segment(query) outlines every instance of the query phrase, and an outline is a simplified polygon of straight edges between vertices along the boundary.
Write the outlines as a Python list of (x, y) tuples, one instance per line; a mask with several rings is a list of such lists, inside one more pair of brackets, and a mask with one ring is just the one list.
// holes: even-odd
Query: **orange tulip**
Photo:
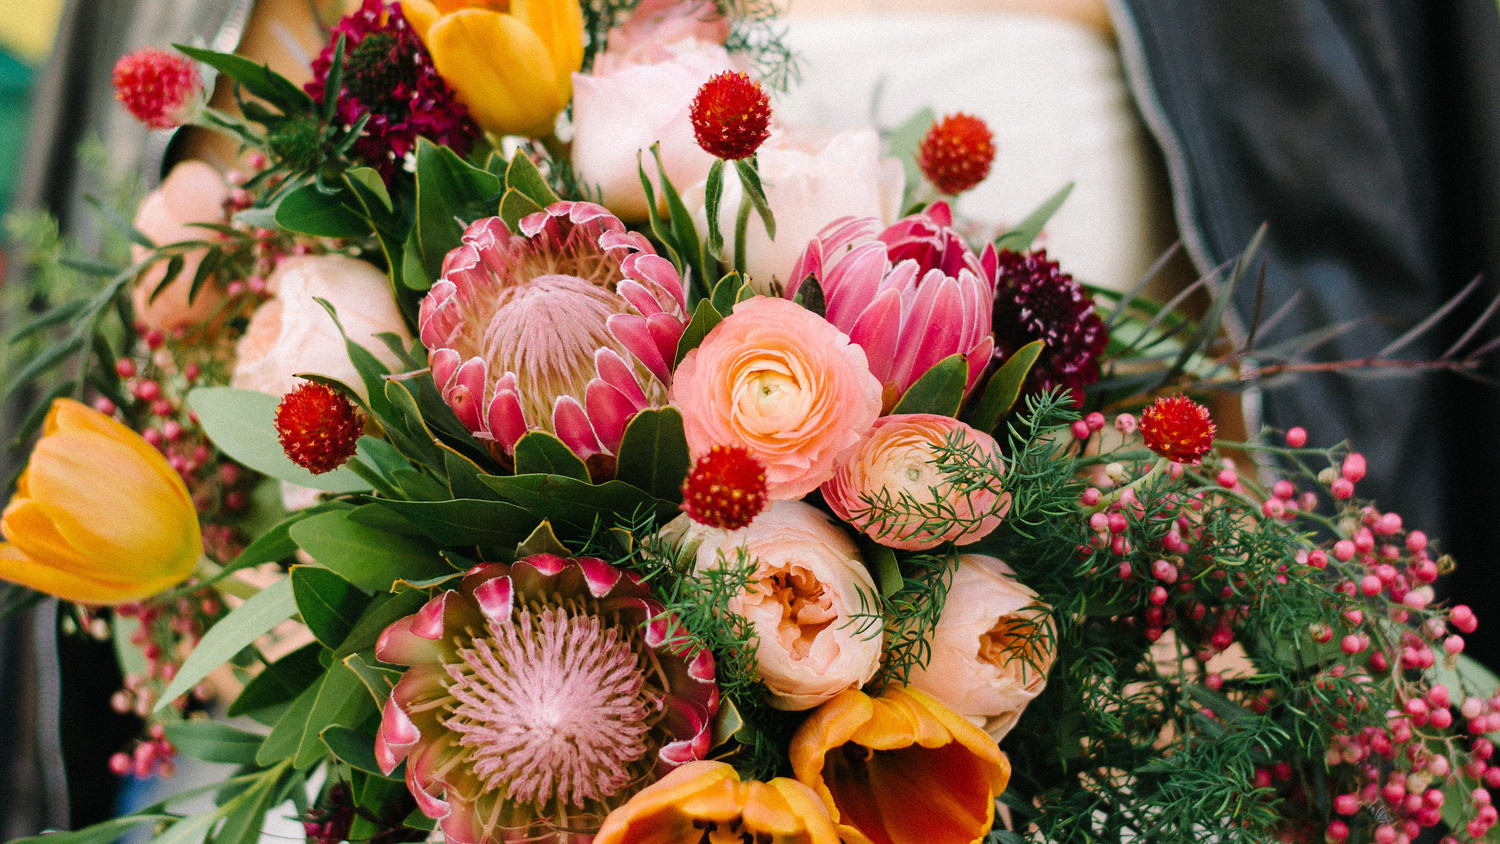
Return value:
[(610, 813), (594, 840), (594, 844), (675, 844), (686, 841), (706, 841), (712, 844), (737, 844), (743, 840), (781, 844), (838, 844), (838, 834), (815, 793), (802, 783), (787, 778), (742, 782), (733, 767), (723, 762), (697, 761), (682, 765)]
[(857, 690), (843, 692), (818, 708), (794, 735), (789, 752), (796, 779), (811, 786), (826, 805), (845, 844), (967, 844), (981, 840), (993, 826), (995, 796), (1004, 791), (1011, 773), (1007, 758), (983, 731), (919, 690), (891, 686), (877, 699)]
[(185, 484), (160, 453), (129, 428), (74, 400), (55, 400), (15, 494), (0, 516), (0, 532), (8, 542), (0, 544), (0, 578), (72, 601), (93, 604), (117, 604), (153, 595), (175, 586), (192, 574), (202, 553), (198, 516)]
[(403, 15), (426, 44), (435, 67), (484, 131), (497, 135), (545, 136), (551, 133), (556, 116), (571, 100), (571, 74), (581, 68), (583, 53), (583, 20), (578, 0), (402, 0)]

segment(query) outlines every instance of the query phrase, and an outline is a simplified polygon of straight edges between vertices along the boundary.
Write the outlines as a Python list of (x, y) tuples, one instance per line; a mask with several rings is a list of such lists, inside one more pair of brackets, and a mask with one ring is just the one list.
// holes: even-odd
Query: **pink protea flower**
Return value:
[(587, 841), (611, 809), (680, 764), (705, 757), (719, 700), (712, 656), (708, 649), (686, 650), (674, 635), (674, 624), (639, 579), (600, 560), (540, 554), (510, 564), (486, 563), (469, 570), (459, 588), (435, 596), (421, 610), (390, 625), (377, 641), (376, 656), (383, 662), (409, 666), (384, 706), (375, 746), (376, 759), (387, 774), (406, 761), (406, 781), (421, 810), (439, 823), (446, 838), (459, 844)]
[(629, 231), (603, 207), (586, 202), (559, 202), (520, 221), (516, 235), (498, 217), (476, 221), (463, 234), (463, 245), (446, 256), (441, 277), (419, 307), (419, 326), (438, 388), (461, 422), (478, 436), (509, 452), (529, 429), (554, 433), (583, 459), (615, 453), (627, 424), (639, 410), (665, 403), (675, 349), (688, 321), (682, 279), (670, 262), (657, 255), (642, 235)]
[(991, 305), (998, 278), (998, 260), (992, 245), (977, 256), (953, 227), (950, 206), (940, 202), (883, 230), (878, 219), (843, 219), (827, 226), (809, 245), (792, 270), (785, 296), (793, 298), (805, 278), (816, 278), (824, 293), (827, 319), (865, 350), (876, 378), (882, 383), (882, 410), (889, 412), (904, 392), (941, 359), (956, 353), (968, 356), (968, 390), (973, 390), (993, 350)]

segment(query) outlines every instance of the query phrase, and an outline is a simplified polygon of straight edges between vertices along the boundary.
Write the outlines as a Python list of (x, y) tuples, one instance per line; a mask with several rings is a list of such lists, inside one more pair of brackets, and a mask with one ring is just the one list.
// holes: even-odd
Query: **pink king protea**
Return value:
[(529, 429), (555, 434), (583, 459), (615, 453), (627, 424), (639, 410), (665, 403), (675, 349), (688, 321), (682, 279), (670, 262), (656, 254), (644, 237), (629, 230), (603, 207), (587, 202), (560, 202), (521, 220), (516, 235), (498, 218), (481, 219), (468, 227), (461, 246), (445, 257), (442, 275), (420, 306), (419, 325), (439, 390), (460, 421), (480, 438), (492, 441), (508, 453)]
[(951, 209), (940, 201), (919, 214), (909, 216), (882, 231), (876, 218), (844, 219), (830, 224), (811, 242), (791, 272), (786, 297), (794, 297), (804, 279), (815, 277), (823, 290), (827, 319), (867, 353), (872, 374), (881, 382), (883, 411), (890, 412), (905, 391), (938, 362), (955, 353), (967, 355), (968, 390), (972, 390), (987, 364), (995, 342), (991, 332), (992, 302), (998, 279), (998, 260), (992, 245), (977, 256), (952, 226)]
[(407, 785), (423, 813), (439, 821), (446, 840), (463, 844), (565, 844), (588, 841), (612, 809), (678, 765), (705, 757), (719, 700), (711, 652), (688, 649), (674, 637), (673, 623), (640, 580), (598, 559), (539, 554), (506, 564), (484, 563), (467, 572), (459, 588), (439, 594), (415, 614), (396, 621), (379, 638), (375, 655), (383, 662), (409, 666), (385, 705), (375, 747), (376, 760), (388, 775), (405, 760)]

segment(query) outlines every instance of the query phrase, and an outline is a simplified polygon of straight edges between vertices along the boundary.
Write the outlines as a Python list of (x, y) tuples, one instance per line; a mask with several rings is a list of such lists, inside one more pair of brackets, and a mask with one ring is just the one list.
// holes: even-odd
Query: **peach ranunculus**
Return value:
[(273, 296), (256, 311), (238, 345), (231, 385), (282, 396), (298, 385), (297, 374), (308, 373), (335, 378), (364, 395), (365, 387), (348, 356), (346, 344), (333, 319), (315, 299), (324, 299), (332, 305), (349, 339), (364, 347), (389, 366), (397, 367), (397, 359), (375, 334), (392, 332), (409, 346), (412, 338), (396, 305), (387, 276), (372, 265), (340, 255), (302, 256), (284, 261), (267, 281)]
[(694, 525), (688, 531), (689, 540), (703, 538), (695, 552), (697, 573), (737, 566), (742, 556), (754, 568), (745, 591), (729, 600), (728, 610), (747, 619), (758, 638), (756, 655), (760, 677), (771, 692), (770, 705), (783, 710), (806, 710), (848, 689), (856, 689), (871, 679), (879, 668), (883, 647), (883, 627), (874, 617), (879, 607), (875, 586), (852, 539), (819, 510), (802, 502), (776, 501), (746, 528), (731, 532)]
[(640, 5), (627, 22), (611, 33), (609, 47), (599, 56), (591, 72), (574, 74), (572, 163), (582, 183), (598, 188), (601, 203), (627, 222), (647, 220), (649, 209), (639, 175), (642, 167), (661, 200), (659, 174), (648, 148), (659, 141), (662, 164), (671, 182), (679, 191), (705, 180), (715, 158), (697, 145), (689, 117), (690, 106), (699, 88), (714, 75), (734, 68), (722, 41), (727, 32), (708, 19), (690, 17), (711, 4), (649, 2)]
[(678, 366), (672, 385), (672, 402), (682, 411), (688, 445), (695, 459), (704, 455), (715, 445), (743, 447), (766, 467), (767, 495), (771, 500), (800, 498), (828, 479), (880, 414), (880, 385), (870, 373), (866, 354), (828, 321), (792, 302), (779, 298), (755, 297), (742, 302)]
[[(225, 181), (216, 170), (201, 161), (189, 160), (177, 165), (157, 189), (147, 195), (134, 220), (134, 227), (158, 246), (188, 241), (206, 240), (215, 236), (210, 230), (191, 224), (198, 223), (225, 224), (228, 220), (225, 204), (229, 194)], [(176, 277), (152, 299), (166, 275), (169, 259), (165, 257), (146, 268), (137, 280), (132, 295), (136, 320), (148, 329), (164, 331), (195, 326), (208, 321), (223, 303), (227, 295), (222, 285), (211, 280), (203, 285), (190, 303), (189, 295), (194, 277), (206, 253), (207, 249), (194, 249), (181, 254), (183, 264)], [(138, 262), (146, 258), (150, 251), (139, 245), (132, 245), (133, 260)]]
[(1027, 705), (1042, 692), (1055, 657), (1055, 625), (1046, 606), (1031, 589), (1017, 581), (1008, 565), (993, 557), (963, 553), (959, 558), (939, 621), (929, 636), (930, 657), (925, 666), (913, 668), (908, 678), (909, 686), (923, 690), (982, 728), (997, 742), (1011, 730)]
[[(882, 157), (878, 135), (871, 129), (850, 130), (831, 135), (822, 130), (775, 128), (757, 152), (758, 169), (775, 224), (776, 236), (773, 242), (757, 214), (751, 214), (746, 235), (747, 272), (757, 292), (772, 292), (774, 284), (783, 287), (792, 282), (788, 276), (813, 238), (828, 225), (845, 217), (875, 218), (888, 226), (900, 216), (904, 182), (903, 170), (897, 159)], [(737, 176), (725, 176), (718, 221), (726, 240), (722, 260), (727, 261), (734, 253), (734, 230), (742, 192)], [(684, 193), (690, 208), (703, 209), (704, 187), (702, 182)]]
[(1011, 772), (1008, 761), (988, 735), (923, 692), (892, 685), (876, 698), (854, 689), (843, 693), (818, 708), (794, 733), (789, 754), (796, 779), (811, 786), (827, 807), (845, 844), (970, 844), (978, 841), (992, 828), (995, 797), (1005, 789)]
[(754, 841), (769, 844), (838, 844), (838, 836), (821, 801), (807, 785), (783, 776), (766, 781), (740, 781), (738, 773), (728, 763), (704, 760), (686, 763), (637, 794), (609, 814), (592, 844), (675, 844), (686, 841)]
[(948, 541), (967, 545), (987, 535), (998, 526), (1010, 504), (1010, 493), (1001, 493), (993, 476), (1003, 471), (999, 445), (988, 435), (951, 417), (934, 414), (903, 414), (881, 417), (829, 480), (822, 484), (823, 497), (835, 514), (881, 543), (902, 550), (926, 550)]
[(436, 69), (483, 130), (495, 135), (545, 136), (552, 133), (557, 115), (567, 105), (571, 95), (571, 75), (580, 68), (583, 56), (583, 21), (579, 0), (401, 0), (402, 13), (429, 49)]
[(164, 456), (132, 430), (93, 409), (72, 400), (58, 398), (51, 407), (40, 438), (0, 520), (0, 531), (8, 542), (0, 544), (0, 577), (67, 600), (92, 604), (116, 604), (148, 597), (173, 587), (193, 573), (203, 552), (196, 508), (181, 477), (168, 464)]

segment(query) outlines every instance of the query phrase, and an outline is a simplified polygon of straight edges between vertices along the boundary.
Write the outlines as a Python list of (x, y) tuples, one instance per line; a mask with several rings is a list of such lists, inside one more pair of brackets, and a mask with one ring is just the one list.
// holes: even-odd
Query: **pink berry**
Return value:
[(1285, 437), (1287, 445), (1293, 448), (1301, 448), (1306, 445), (1307, 439), (1307, 433), (1305, 429), (1301, 427), (1293, 427), (1286, 432)]
[(1345, 500), (1351, 498), (1354, 492), (1354, 483), (1345, 478), (1341, 477), (1334, 480), (1330, 486), (1330, 492), (1333, 498), (1340, 500)]

